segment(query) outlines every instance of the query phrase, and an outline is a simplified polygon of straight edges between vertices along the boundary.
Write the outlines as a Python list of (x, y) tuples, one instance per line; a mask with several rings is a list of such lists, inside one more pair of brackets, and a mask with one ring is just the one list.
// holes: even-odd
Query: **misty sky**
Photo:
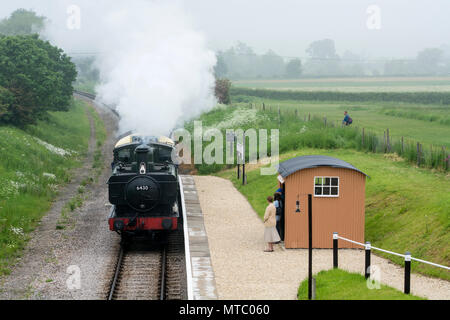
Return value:
[[(421, 0), (317, 0), (311, 1), (287, 0), (178, 0), (189, 14), (196, 28), (205, 34), (210, 47), (215, 50), (226, 49), (237, 41), (244, 41), (254, 48), (257, 53), (263, 53), (270, 48), (284, 56), (306, 56), (305, 50), (312, 41), (327, 38), (334, 39), (339, 55), (348, 50), (370, 58), (385, 57), (397, 57), (408, 58), (415, 57), (418, 51), (426, 47), (437, 47), (450, 44), (450, 1), (446, 0), (425, 1)], [(69, 0), (22, 0), (8, 1), (2, 0), (0, 7), (0, 16), (5, 17), (19, 7), (32, 9), (63, 25), (67, 15), (61, 3), (80, 4), (82, 12), (82, 27), (87, 28), (95, 28), (95, 14), (87, 14), (88, 5), (82, 5), (87, 1)], [(366, 25), (368, 17), (366, 11), (369, 5), (377, 5), (381, 11), (380, 30), (369, 30)], [(116, 0), (105, 1), (111, 7)]]

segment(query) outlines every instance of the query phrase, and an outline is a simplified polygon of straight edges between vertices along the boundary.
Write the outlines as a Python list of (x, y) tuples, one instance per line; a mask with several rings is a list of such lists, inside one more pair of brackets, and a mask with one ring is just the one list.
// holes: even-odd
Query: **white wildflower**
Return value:
[[(236, 109), (231, 115), (227, 117), (222, 121), (213, 126), (214, 128), (219, 129), (229, 129), (239, 127), (248, 123), (252, 123), (258, 121), (258, 114), (257, 110), (253, 109)], [(208, 128), (205, 128), (205, 132)]]
[(62, 156), (71, 155), (77, 152), (71, 150), (67, 150), (57, 147), (39, 139), (35, 137), (35, 139), (39, 144), (43, 145), (46, 149), (55, 154)]
[(22, 228), (18, 227), (10, 226), (10, 230), (15, 234), (20, 236), (24, 236), (24, 232)]
[(56, 179), (56, 175), (49, 173), (45, 172), (44, 171), (43, 176), (52, 180), (55, 180)]

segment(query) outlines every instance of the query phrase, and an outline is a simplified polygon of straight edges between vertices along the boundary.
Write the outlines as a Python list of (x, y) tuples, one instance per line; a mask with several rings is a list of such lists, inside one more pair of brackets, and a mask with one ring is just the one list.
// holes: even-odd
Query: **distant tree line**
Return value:
[(389, 75), (401, 75), (405, 76), (416, 75), (450, 75), (450, 63), (449, 58), (444, 50), (440, 48), (426, 48), (418, 53), (415, 60), (399, 60), (393, 59), (385, 63), (384, 68), (384, 74)]
[(302, 73), (302, 67), (301, 60), (295, 58), (287, 61), (282, 57), (277, 55), (272, 49), (261, 55), (256, 54), (252, 48), (243, 42), (238, 42), (236, 45), (225, 51), (219, 51), (217, 54), (217, 64), (215, 68), (216, 77), (220, 78), (243, 79), (252, 79), (261, 78), (266, 79), (289, 78), (299, 78)]
[(337, 53), (334, 41), (330, 39), (323, 39), (311, 43), (306, 50), (307, 57), (302, 59), (291, 57), (283, 57), (271, 50), (261, 55), (256, 54), (252, 48), (244, 43), (240, 42), (227, 50), (217, 52), (217, 64), (215, 70), (216, 76), (220, 78), (228, 78), (233, 80), (246, 79), (293, 79), (303, 77), (352, 76), (419, 76), (450, 75), (450, 48), (446, 47), (440, 48), (427, 48), (419, 52), (415, 59), (369, 59), (347, 50), (341, 56)]
[(35, 123), (38, 119), (45, 119), (49, 111), (68, 111), (73, 92), (72, 84), (75, 80), (77, 75), (76, 69), (70, 58), (59, 48), (39, 38), (34, 32), (43, 26), (44, 17), (38, 17), (34, 12), (19, 10), (12, 14), (10, 18), (0, 21), (0, 124), (10, 124), (22, 126)]

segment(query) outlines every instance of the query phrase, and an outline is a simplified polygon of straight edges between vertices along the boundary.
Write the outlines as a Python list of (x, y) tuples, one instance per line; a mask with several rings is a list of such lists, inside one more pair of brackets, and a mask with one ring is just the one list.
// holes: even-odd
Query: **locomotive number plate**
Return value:
[(137, 186), (136, 189), (138, 191), (147, 191), (149, 190), (149, 186), (145, 185), (141, 186)]

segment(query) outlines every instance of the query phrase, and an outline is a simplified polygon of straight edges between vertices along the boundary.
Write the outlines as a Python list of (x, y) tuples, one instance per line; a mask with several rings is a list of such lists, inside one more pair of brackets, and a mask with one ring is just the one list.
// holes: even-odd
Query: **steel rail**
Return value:
[[(84, 97), (89, 99), (95, 102), (96, 96), (97, 95), (89, 93), (77, 90), (73, 90), (73, 93)], [(120, 116), (118, 112), (112, 107), (102, 103), (100, 104), (108, 109), (115, 115), (119, 118), (120, 118)]]
[(164, 246), (162, 250), (162, 254), (161, 271), (160, 298), (160, 300), (165, 300), (166, 296), (166, 273), (167, 257), (166, 252), (167, 254), (167, 246)]
[(113, 296), (115, 292), (117, 282), (118, 276), (119, 278), (122, 263), (125, 249), (124, 249), (123, 245), (121, 245), (117, 262), (114, 274), (113, 281), (112, 281), (107, 300), (113, 300)]

